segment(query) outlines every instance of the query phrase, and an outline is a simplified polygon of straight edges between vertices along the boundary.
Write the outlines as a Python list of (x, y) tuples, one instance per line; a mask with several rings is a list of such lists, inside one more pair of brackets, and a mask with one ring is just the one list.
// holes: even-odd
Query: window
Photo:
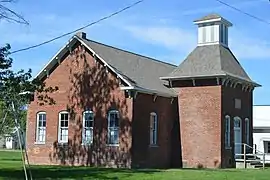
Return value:
[(235, 99), (235, 108), (237, 109), (241, 109), (241, 99)]
[(111, 145), (118, 145), (119, 143), (119, 112), (115, 110), (111, 110), (113, 111), (109, 111), (108, 116), (108, 144)]
[(36, 142), (39, 143), (45, 143), (46, 131), (46, 113), (44, 112), (39, 112), (37, 115), (37, 119), (36, 123), (37, 121), (36, 129), (37, 127), (36, 132)]
[(238, 117), (235, 117), (234, 120), (234, 128), (241, 128), (241, 121), (239, 120), (242, 120)]
[(69, 118), (69, 113), (67, 112), (60, 112), (59, 115), (59, 125), (58, 138), (58, 142), (61, 143), (67, 143), (68, 141), (68, 134)]
[(264, 147), (264, 153), (265, 153), (269, 154), (270, 152), (270, 141), (263, 141)]
[(220, 42), (223, 43), (224, 43), (224, 35), (223, 37), (224, 31), (224, 26), (222, 23), (220, 26)]
[(228, 27), (225, 27), (225, 44), (228, 45)]
[(226, 115), (225, 118), (225, 147), (228, 148), (229, 148), (231, 144), (230, 141), (230, 116)]
[(92, 111), (87, 111), (83, 113), (83, 124), (82, 139), (82, 143), (85, 144), (92, 144), (93, 140), (93, 135), (94, 119), (94, 115)]
[(157, 122), (158, 124), (157, 118), (157, 114), (153, 112), (151, 113), (150, 114), (150, 145), (157, 145)]
[(250, 137), (249, 139), (250, 135), (250, 130), (249, 126), (250, 128), (249, 120), (247, 117), (245, 120), (245, 127), (246, 139), (246, 143), (249, 144), (250, 144)]

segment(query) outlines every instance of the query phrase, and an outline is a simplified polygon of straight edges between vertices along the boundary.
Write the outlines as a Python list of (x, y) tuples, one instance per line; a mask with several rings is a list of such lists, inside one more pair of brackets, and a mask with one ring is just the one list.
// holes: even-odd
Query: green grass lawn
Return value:
[[(262, 170), (258, 169), (254, 170), (246, 170), (226, 169), (220, 170), (200, 169), (183, 169), (157, 170), (139, 170), (117, 169), (99, 168), (85, 167), (41, 166), (31, 166), (31, 170), (34, 180), (39, 179), (92, 179), (90, 180), (99, 179), (119, 179), (142, 180), (158, 179), (171, 180), (237, 180), (270, 180), (270, 169)], [(5, 151), (0, 151), (0, 179), (6, 179), (10, 180), (15, 179), (24, 179), (24, 175), (21, 161), (19, 152)]]

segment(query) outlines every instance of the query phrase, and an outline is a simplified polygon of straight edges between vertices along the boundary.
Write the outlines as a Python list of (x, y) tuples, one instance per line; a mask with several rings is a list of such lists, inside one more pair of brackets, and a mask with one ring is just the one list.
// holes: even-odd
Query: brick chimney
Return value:
[(77, 32), (76, 35), (81, 38), (84, 39), (86, 39), (86, 33), (84, 32)]

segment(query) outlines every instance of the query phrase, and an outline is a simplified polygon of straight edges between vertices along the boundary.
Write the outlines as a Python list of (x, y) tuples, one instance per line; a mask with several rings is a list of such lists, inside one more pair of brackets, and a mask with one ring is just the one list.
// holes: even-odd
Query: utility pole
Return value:
[(22, 159), (23, 163), (23, 167), (25, 176), (25, 180), (28, 180), (28, 176), (27, 171), (25, 164), (25, 159), (22, 146), (21, 137), (20, 131), (20, 127), (18, 123), (17, 111), (16, 111), (13, 100), (11, 103), (12, 107), (12, 108), (14, 115), (15, 126), (18, 138), (20, 148), (21, 152)]
[[(25, 180), (28, 180), (28, 175), (26, 165), (26, 159), (24, 158), (27, 158), (27, 164), (28, 164), (30, 180), (32, 180), (32, 174), (31, 172), (29, 163), (28, 158), (27, 152), (25, 148), (23, 148), (22, 142), (21, 135), (24, 134), (24, 133), (20, 126), (18, 116), (18, 110), (14, 103), (16, 98), (12, 98), (11, 102), (10, 102), (14, 117), (16, 131), (17, 133), (19, 143), (22, 159), (24, 172), (25, 178)], [(34, 93), (26, 91), (28, 92), (22, 92), (18, 94), (18, 96), (25, 95), (34, 95), (32, 94)]]

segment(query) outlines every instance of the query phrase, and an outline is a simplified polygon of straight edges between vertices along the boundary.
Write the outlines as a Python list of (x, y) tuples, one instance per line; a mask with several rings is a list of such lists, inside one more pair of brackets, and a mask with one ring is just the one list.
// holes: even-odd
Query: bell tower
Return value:
[(198, 46), (208, 45), (219, 44), (223, 45), (227, 47), (228, 45), (228, 28), (232, 26), (232, 23), (225, 19), (219, 15), (215, 14), (211, 14), (209, 15), (204, 17), (200, 19), (194, 21), (195, 24), (198, 25)]

